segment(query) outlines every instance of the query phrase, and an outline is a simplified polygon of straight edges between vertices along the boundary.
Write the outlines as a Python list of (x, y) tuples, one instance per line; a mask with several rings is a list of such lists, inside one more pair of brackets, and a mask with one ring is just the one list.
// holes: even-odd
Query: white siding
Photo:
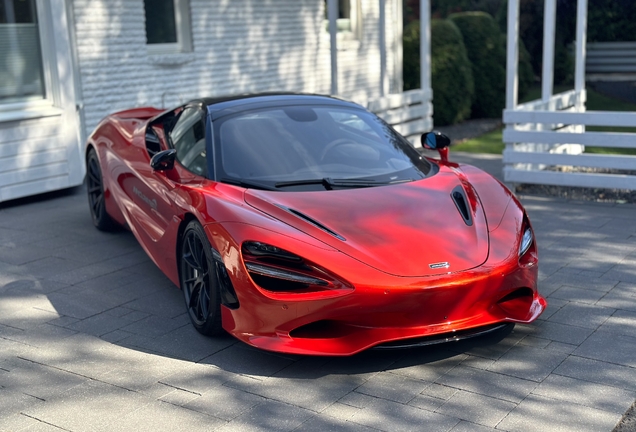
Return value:
[[(101, 119), (110, 112), (136, 106), (150, 105), (167, 108), (196, 97), (267, 91), (295, 91), (327, 94), (330, 88), (330, 49), (329, 38), (324, 26), (324, 2), (320, 0), (190, 0), (193, 52), (160, 56), (147, 54), (143, 0), (73, 0), (77, 45), (87, 132), (91, 131)], [(380, 54), (378, 46), (378, 0), (362, 0), (363, 36), (361, 41), (340, 41), (338, 57), (340, 95), (346, 98), (366, 99), (380, 94)], [(395, 32), (393, 0), (389, 0), (386, 7), (388, 56), (387, 67), (390, 82), (399, 82), (394, 65)]]
[(79, 133), (79, 121), (75, 106), (75, 94), (71, 44), (67, 25), (65, 4), (64, 0), (49, 0), (37, 3), (43, 53), (47, 98), (30, 107), (15, 109), (12, 113), (0, 109), (0, 202), (31, 195), (78, 185), (82, 183), (84, 175), (84, 165), (82, 160)]

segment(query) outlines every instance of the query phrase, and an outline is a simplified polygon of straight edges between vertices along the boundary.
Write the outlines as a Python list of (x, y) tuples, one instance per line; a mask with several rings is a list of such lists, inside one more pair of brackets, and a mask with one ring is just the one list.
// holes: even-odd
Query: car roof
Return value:
[(316, 106), (325, 105), (346, 107), (358, 109), (365, 109), (360, 105), (330, 96), (310, 94), (290, 93), (261, 93), (257, 94), (252, 94), (228, 96), (209, 98), (203, 98), (192, 102), (204, 104), (212, 120), (231, 114), (247, 110), (282, 106), (305, 105), (311, 105)]

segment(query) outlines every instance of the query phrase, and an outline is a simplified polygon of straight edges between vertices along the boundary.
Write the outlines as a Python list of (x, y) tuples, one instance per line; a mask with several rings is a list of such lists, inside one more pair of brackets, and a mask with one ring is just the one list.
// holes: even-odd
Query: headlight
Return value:
[(519, 249), (519, 257), (523, 256), (528, 250), (532, 244), (534, 238), (533, 233), (530, 227), (526, 227), (522, 237)]
[(242, 244), (242, 258), (250, 276), (255, 283), (264, 290), (275, 292), (285, 292), (304, 293), (328, 290), (352, 289), (352, 286), (327, 270), (297, 255), (272, 245), (259, 242), (248, 241)]

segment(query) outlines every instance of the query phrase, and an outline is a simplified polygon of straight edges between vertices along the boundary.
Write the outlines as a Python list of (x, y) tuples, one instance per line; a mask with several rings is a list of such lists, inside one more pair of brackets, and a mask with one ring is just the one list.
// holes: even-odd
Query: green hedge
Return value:
[(502, 43), (501, 33), (497, 24), (490, 14), (482, 12), (465, 12), (452, 15), (448, 18), (456, 24), (463, 36), (469, 60), (471, 61), (475, 88), (475, 95), (472, 107), (472, 118), (492, 118), (501, 117), (505, 101), (505, 73), (506, 53)]
[[(431, 20), (431, 77), (434, 100), (434, 124), (439, 125), (445, 125), (460, 122), (469, 117), (474, 89), (471, 65), (468, 59), (461, 34), (457, 28), (450, 20)], [(419, 37), (419, 22), (412, 22), (406, 27), (404, 35), (404, 71), (405, 89), (420, 88)]]

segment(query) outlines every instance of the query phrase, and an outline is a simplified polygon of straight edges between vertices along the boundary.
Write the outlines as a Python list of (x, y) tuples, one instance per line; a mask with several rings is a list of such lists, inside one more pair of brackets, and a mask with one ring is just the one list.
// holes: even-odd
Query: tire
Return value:
[(105, 198), (103, 184), (103, 179), (99, 160), (94, 149), (90, 149), (88, 153), (86, 161), (87, 165), (87, 171), (86, 178), (89, 207), (93, 222), (96, 228), (102, 231), (111, 231), (115, 229), (117, 225), (107, 212), (105, 206)]
[(179, 269), (180, 285), (183, 292), (186, 308), (193, 326), (203, 335), (210, 336), (221, 334), (223, 330), (221, 318), (219, 282), (217, 274), (217, 265), (213, 258), (209, 241), (201, 225), (196, 221), (192, 221), (186, 227), (181, 238), (179, 250)]

